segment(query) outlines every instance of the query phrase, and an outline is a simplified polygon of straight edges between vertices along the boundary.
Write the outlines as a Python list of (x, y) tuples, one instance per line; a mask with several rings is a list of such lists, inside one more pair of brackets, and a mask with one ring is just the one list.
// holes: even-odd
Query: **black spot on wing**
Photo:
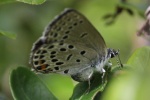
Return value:
[(56, 65), (61, 65), (65, 63), (62, 62), (57, 62)]
[(66, 35), (62, 38), (65, 39), (69, 38), (68, 37), (68, 35)]
[(40, 55), (40, 59), (44, 58), (44, 55)]
[(80, 62), (80, 59), (77, 59), (76, 62)]
[(60, 48), (60, 51), (66, 51), (66, 49), (64, 48)]
[(53, 68), (56, 70), (58, 70), (61, 69), (57, 66)]
[(87, 52), (83, 50), (83, 51), (80, 52), (81, 55), (83, 55)]
[(66, 31), (65, 34), (69, 34), (70, 31)]
[(80, 36), (80, 38), (83, 38), (89, 34), (87, 33), (82, 33)]
[(37, 59), (38, 57), (39, 56), (34, 56), (34, 59)]
[(63, 72), (66, 74), (67, 74), (69, 70), (68, 69)]
[(55, 55), (51, 55), (50, 58), (52, 58), (57, 57)]
[(37, 61), (35, 61), (34, 64), (37, 65), (40, 63)]
[(59, 59), (53, 59), (50, 61), (55, 62), (59, 61), (57, 60)]
[(40, 53), (43, 54), (48, 53), (46, 52), (48, 51), (44, 50)]
[(56, 51), (52, 51), (51, 54), (56, 54)]
[(69, 55), (68, 55), (66, 60), (68, 60), (66, 61), (70, 60), (73, 55), (71, 54)]
[(72, 45), (68, 45), (69, 50), (70, 49), (73, 49), (75, 47)]
[(45, 60), (40, 60), (40, 64), (42, 64), (46, 62)]

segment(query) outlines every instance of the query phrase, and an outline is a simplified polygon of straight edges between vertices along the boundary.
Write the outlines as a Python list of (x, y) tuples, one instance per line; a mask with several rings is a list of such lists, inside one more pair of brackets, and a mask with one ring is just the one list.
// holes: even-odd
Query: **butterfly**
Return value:
[(76, 81), (80, 82), (85, 81), (90, 81), (91, 78), (95, 72), (104, 73), (105, 73), (104, 66), (106, 65), (110, 65), (109, 60), (109, 59), (114, 57), (117, 55), (119, 55), (119, 51), (117, 51), (113, 49), (107, 48), (107, 47), (103, 38), (100, 34), (87, 19), (87, 18), (77, 11), (73, 9), (67, 9), (64, 11), (53, 20), (45, 29), (42, 36), (34, 43), (31, 51), (30, 58), (30, 64), (32, 65), (32, 69), (37, 72), (46, 74), (49, 73), (57, 73), (69, 75)]

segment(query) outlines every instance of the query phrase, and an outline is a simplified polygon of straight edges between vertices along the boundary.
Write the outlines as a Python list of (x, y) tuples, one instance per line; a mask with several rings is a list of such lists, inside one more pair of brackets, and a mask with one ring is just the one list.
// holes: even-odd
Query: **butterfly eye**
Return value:
[(117, 51), (113, 49), (111, 51), (111, 58), (112, 58), (119, 54), (119, 51)]
[(115, 55), (113, 49), (108, 48), (107, 51), (107, 56), (111, 58), (115, 57)]

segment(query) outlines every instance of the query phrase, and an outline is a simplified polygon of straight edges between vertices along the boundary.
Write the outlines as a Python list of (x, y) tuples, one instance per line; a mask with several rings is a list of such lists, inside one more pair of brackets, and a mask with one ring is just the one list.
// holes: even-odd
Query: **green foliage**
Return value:
[(100, 74), (96, 74), (95, 76), (94, 74), (94, 78), (90, 81), (90, 87), (88, 83), (89, 82), (82, 82), (76, 85), (76, 88), (75, 86), (74, 91), (70, 99), (71, 100), (90, 100), (94, 98), (95, 98), (95, 97), (99, 92), (103, 91), (104, 88), (107, 82), (104, 82), (102, 85), (102, 81), (101, 76)]
[[(6, 97), (9, 100), (13, 100), (10, 93), (8, 82), (9, 70), (12, 66), (21, 65), (28, 65), (29, 56), (32, 45), (42, 34), (44, 27), (61, 11), (65, 8), (73, 8), (79, 11), (84, 14), (101, 34), (105, 40), (107, 47), (118, 49), (120, 49), (120, 54), (122, 62), (125, 63), (132, 51), (136, 46), (140, 47), (143, 41), (139, 43), (135, 40), (140, 38), (136, 36), (134, 38), (133, 35), (138, 30), (136, 25), (141, 26), (141, 20), (138, 13), (142, 12), (141, 13), (142, 17), (147, 6), (143, 5), (144, 1), (138, 1), (134, 0), (133, 5), (129, 3), (119, 5), (126, 9), (127, 8), (133, 10), (135, 16), (129, 16), (127, 12), (123, 11), (114, 21), (114, 23), (109, 26), (106, 26), (106, 21), (101, 18), (107, 14), (112, 14), (118, 4), (118, 1), (112, 0), (108, 1), (104, 0), (43, 0), (0, 0), (0, 65), (0, 99), (5, 100)], [(95, 82), (93, 78), (90, 88), (87, 92), (88, 86), (88, 82), (78, 83), (74, 89), (73, 84), (77, 84), (68, 77), (66, 78), (65, 76), (57, 74), (35, 75), (30, 70), (20, 67), (12, 71), (10, 78), (11, 93), (12, 93), (15, 99), (24, 100), (28, 95), (31, 96), (31, 92), (37, 93), (36, 97), (48, 95), (54, 95), (57, 97), (51, 96), (56, 99), (56, 97), (60, 100), (76, 99), (85, 100), (91, 99), (98, 100), (101, 98), (105, 100), (148, 100), (145, 98), (150, 98), (149, 95), (149, 69), (149, 47), (145, 47), (136, 50), (135, 52), (130, 58), (122, 70), (117, 66), (113, 66), (111, 71), (105, 80), (105, 83), (102, 84), (101, 76), (97, 77)], [(35, 84), (28, 81), (33, 79), (36, 80)], [(38, 90), (37, 89), (38, 83), (43, 88)], [(27, 78), (25, 82), (22, 76), (23, 76), (24, 74)], [(29, 89), (23, 87), (29, 87), (30, 91), (25, 89)], [(140, 10), (136, 8), (140, 6)], [(114, 61), (113, 65), (115, 65), (116, 61)], [(9, 31), (13, 29), (13, 32)], [(23, 82), (21, 85), (20, 82)], [(33, 89), (33, 87), (37, 88)], [(37, 92), (40, 91), (41, 93)]]
[(113, 79), (108, 86), (105, 93), (103, 97), (103, 100), (149, 100), (150, 96), (149, 94), (150, 90), (149, 83), (150, 85), (150, 78), (149, 80), (150, 72), (150, 53), (150, 47), (142, 47), (144, 48), (137, 49), (129, 59), (127, 63), (128, 67), (129, 65), (131, 69), (126, 71), (122, 71), (121, 74), (117, 75), (118, 76), (113, 78)]
[(2, 35), (8, 37), (12, 39), (15, 39), (16, 38), (16, 34), (14, 33), (5, 32), (0, 30), (0, 37)]
[(13, 70), (11, 73), (10, 78), (10, 82), (11, 90), (13, 94), (14, 99), (17, 100), (57, 100), (54, 96), (48, 89), (44, 84), (36, 75), (26, 68), (22, 67), (18, 67), (18, 68)]
[(0, 4), (3, 4), (13, 2), (18, 2), (16, 1), (26, 3), (34, 5), (36, 5), (44, 3), (46, 0), (0, 0)]
[(150, 71), (150, 47), (142, 47), (144, 48), (140, 48), (135, 51), (132, 55), (127, 62), (127, 64), (131, 66), (136, 70), (140, 72)]
[(17, 0), (17, 1), (26, 3), (31, 4), (35, 4), (36, 5), (44, 3), (46, 0)]
[[(149, 69), (150, 63), (150, 47), (142, 47), (144, 48), (137, 49), (129, 59), (126, 66), (125, 64), (123, 68), (121, 68), (117, 66), (112, 69), (113, 70), (108, 70), (106, 69), (107, 74), (107, 78), (103, 78), (105, 82), (102, 82), (101, 75), (99, 74), (95, 74), (95, 75), (91, 81), (90, 88), (89, 87), (88, 82), (82, 82), (77, 84), (71, 97), (70, 100), (93, 100), (103, 98), (102, 100), (149, 100), (146, 98), (150, 98), (149, 94), (150, 90), (149, 86), (150, 82), (149, 78), (146, 77), (150, 75), (150, 67)], [(53, 95), (43, 83), (37, 76), (27, 69), (22, 67), (18, 67), (18, 68), (13, 70), (10, 76), (10, 84), (14, 99), (27, 100), (35, 99), (37, 100), (41, 100), (41, 98), (44, 100), (54, 100), (56, 99)]]

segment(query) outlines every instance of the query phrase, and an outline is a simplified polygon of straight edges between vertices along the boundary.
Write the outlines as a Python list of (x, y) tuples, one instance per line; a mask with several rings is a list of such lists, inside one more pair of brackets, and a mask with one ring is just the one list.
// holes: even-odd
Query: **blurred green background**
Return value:
[[(16, 39), (11, 39), (4, 36), (0, 36), (0, 98), (6, 98), (2, 100), (12, 100), (12, 99), (9, 87), (9, 74), (11, 70), (19, 65), (30, 67), (29, 62), (30, 51), (34, 42), (41, 36), (44, 29), (49, 23), (57, 15), (66, 8), (73, 8), (85, 15), (101, 34), (105, 40), (108, 47), (116, 49), (120, 49), (120, 56), (123, 63), (127, 63), (126, 62), (134, 50), (145, 45), (149, 45), (148, 41), (141, 37), (137, 37), (136, 33), (142, 25), (144, 21), (143, 18), (138, 15), (136, 9), (133, 9), (134, 13), (134, 16), (131, 16), (126, 12), (121, 13), (112, 25), (106, 25), (106, 21), (102, 19), (106, 14), (115, 12), (115, 7), (119, 2), (119, 0), (62, 0), (49, 0), (44, 3), (40, 5), (31, 5), (23, 3), (16, 2), (3, 4), (0, 5), (0, 29), (9, 32), (17, 34)], [(47, 75), (39, 75), (39, 76), (53, 93), (57, 97), (62, 100), (67, 100), (71, 95), (73, 91), (74, 86), (76, 83), (72, 81), (70, 77), (61, 75), (53, 74), (49, 74)], [(132, 0), (132, 3), (144, 10), (146, 9), (149, 2), (145, 0)], [(117, 65), (116, 61), (114, 61), (114, 65)]]

